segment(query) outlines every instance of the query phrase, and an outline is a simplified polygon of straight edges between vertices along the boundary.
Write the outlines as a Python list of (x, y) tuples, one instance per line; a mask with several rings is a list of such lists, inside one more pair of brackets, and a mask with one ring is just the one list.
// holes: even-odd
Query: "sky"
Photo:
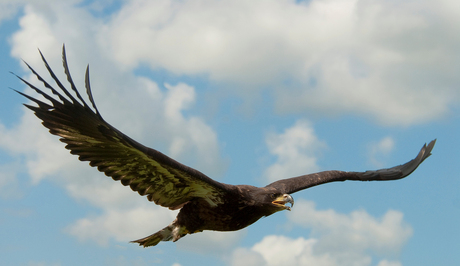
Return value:
[[(282, 0), (185, 0), (179, 1), (119, 0), (85, 1), (38, 0), (0, 0), (0, 223), (0, 255), (3, 265), (172, 265), (240, 265), (392, 266), (411, 265), (457, 265), (460, 261), (460, 176), (460, 139), (460, 2), (456, 0), (316, 0), (304, 1)], [(279, 212), (237, 232), (206, 232), (187, 236), (176, 242), (161, 242), (157, 247), (143, 248), (128, 242), (149, 235), (171, 223), (178, 213), (157, 206), (69, 154), (57, 137), (49, 134), (36, 117), (21, 104), (29, 101), (8, 88), (34, 94), (9, 71), (42, 86), (25, 67), (24, 60), (50, 81), (37, 50), (41, 50), (59, 78), (65, 83), (61, 60), (61, 47), (65, 43), (71, 75), (82, 93), (84, 89), (84, 73), (88, 63), (94, 98), (103, 117), (111, 124), (132, 138), (208, 175), (219, 182), (263, 186), (275, 180), (326, 170), (362, 171), (390, 167), (404, 163), (414, 158), (425, 143), (437, 138), (432, 154), (411, 176), (398, 181), (329, 183), (293, 194), (295, 204), (291, 211)]]

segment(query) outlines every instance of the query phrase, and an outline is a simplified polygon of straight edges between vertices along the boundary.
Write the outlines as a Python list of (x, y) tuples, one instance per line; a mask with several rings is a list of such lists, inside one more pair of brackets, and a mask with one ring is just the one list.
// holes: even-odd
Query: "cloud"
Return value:
[(212, 254), (216, 256), (224, 257), (228, 255), (228, 250), (234, 248), (243, 237), (247, 235), (245, 230), (239, 230), (241, 231), (231, 232), (205, 231), (196, 234), (188, 235), (176, 243), (177, 248), (183, 250), (190, 251), (194, 253), (207, 254), (205, 255)]
[(402, 266), (402, 264), (401, 263), (396, 261), (391, 261), (383, 260), (379, 262), (377, 266)]
[[(331, 263), (332, 261), (327, 255), (319, 256), (313, 256), (313, 248), (316, 242), (316, 239), (305, 239), (301, 237), (296, 239), (292, 239), (287, 237), (271, 235), (273, 236), (266, 236), (263, 240), (252, 247), (252, 250), (261, 254), (269, 265), (283, 265), (287, 264), (294, 265), (326, 265)], [(284, 252), (278, 252), (282, 250)]]
[(21, 0), (16, 1), (12, 0), (4, 0), (0, 2), (0, 7), (2, 11), (0, 14), (0, 25), (3, 20), (10, 19), (17, 11), (17, 10), (22, 3), (21, 4)]
[(348, 215), (338, 213), (333, 210), (316, 210), (314, 202), (306, 201), (301, 199), (296, 202), (296, 211), (288, 214), (288, 219), (293, 223), (300, 226), (311, 228), (313, 236), (321, 235), (317, 245), (317, 249), (322, 251), (339, 250), (345, 250), (363, 252), (367, 250), (371, 250), (377, 254), (383, 255), (388, 254), (397, 254), (412, 234), (412, 228), (403, 221), (403, 215), (401, 212), (390, 210), (381, 218), (374, 218), (363, 210), (354, 211)]
[[(108, 265), (119, 266), (145, 266), (155, 264), (159, 264), (162, 262), (160, 259), (152, 257), (145, 258), (141, 257), (131, 258), (121, 255), (110, 258), (106, 258), (104, 264)], [(180, 266), (180, 264), (174, 264), (171, 266)]]
[(0, 129), (0, 147), (16, 157), (25, 156), (25, 162), (17, 163), (12, 165), (17, 167), (15, 171), (12, 167), (10, 173), (14, 174), (25, 168), (31, 178), (32, 183), (37, 183), (47, 175), (51, 175), (56, 174), (59, 169), (64, 169), (72, 164), (69, 153), (63, 147), (62, 143), (58, 142), (56, 137), (51, 136), (32, 113), (27, 111), (21, 118), (18, 124), (11, 128), (6, 128), (2, 126)]
[(121, 242), (126, 242), (145, 237), (158, 231), (173, 221), (175, 213), (171, 212), (166, 209), (157, 207), (152, 204), (145, 206), (135, 207), (128, 210), (124, 209), (110, 208), (106, 208), (101, 216), (81, 218), (64, 230), (71, 235), (82, 241), (92, 240), (101, 245), (107, 245), (111, 239)]
[[(126, 1), (109, 16), (97, 16), (93, 5), (76, 5), (72, 2), (49, 1), (26, 4), (20, 23), (22, 30), (12, 38), (12, 55), (27, 59), (34, 58), (36, 46), (48, 52), (64, 41), (74, 47), (78, 65), (104, 58), (123, 71), (131, 71), (141, 66), (148, 66), (154, 70), (164, 70), (177, 75), (197, 76), (216, 83), (216, 90), (232, 87), (237, 95), (246, 100), (265, 89), (272, 95), (277, 111), (283, 113), (295, 113), (314, 112), (329, 115), (352, 114), (366, 117), (386, 125), (408, 125), (424, 123), (448, 114), (450, 106), (459, 101), (458, 85), (460, 79), (454, 70), (459, 68), (457, 57), (460, 40), (455, 33), (459, 31), (458, 15), (453, 11), (458, 5), (455, 0), (403, 2), (394, 2), (345, 0), (279, 1), (270, 0), (238, 1), (156, 1), (136, 0)], [(99, 10), (112, 6), (111, 0), (99, 4)]]
[(239, 248), (234, 250), (231, 260), (231, 265), (265, 265), (269, 266), (280, 265), (287, 265), (345, 266), (349, 265), (358, 266), (370, 266), (373, 260), (377, 260), (377, 266), (396, 266), (402, 264), (397, 261), (391, 261), (385, 258), (397, 256), (412, 233), (411, 227), (404, 222), (400, 212), (390, 210), (381, 218), (373, 217), (363, 210), (355, 211), (349, 214), (341, 214), (331, 210), (316, 210), (313, 202), (301, 200), (296, 205), (296, 210), (288, 214), (289, 219), (294, 225), (310, 228), (313, 236), (307, 239), (303, 237), (293, 238), (280, 235), (270, 235), (265, 237), (259, 242), (248, 248)]
[(292, 127), (288, 128), (282, 133), (278, 134), (273, 132), (269, 133), (265, 140), (270, 154), (275, 155), (277, 158), (276, 162), (267, 168), (265, 175), (268, 181), (275, 181), (281, 179), (313, 172), (318, 171), (319, 167), (316, 162), (317, 160), (316, 156), (319, 151), (326, 146), (324, 142), (318, 139), (314, 132), (313, 128), (310, 123), (304, 120), (299, 120)]
[[(211, 127), (205, 123), (204, 119), (194, 116), (185, 118), (182, 112), (190, 107), (195, 101), (195, 91), (193, 87), (183, 83), (180, 83), (174, 86), (165, 83), (167, 90), (164, 101), (164, 108), (165, 118), (163, 122), (168, 129), (172, 137), (169, 149), (170, 155), (178, 160), (183, 159), (188, 159), (197, 169), (224, 169), (226, 165), (224, 161), (219, 161), (212, 157), (219, 154), (219, 147), (217, 135)], [(212, 171), (211, 173), (215, 174), (219, 171)], [(189, 159), (194, 157), (194, 161)]]
[(256, 252), (253, 251), (246, 248), (238, 248), (233, 251), (233, 253), (231, 259), (231, 265), (240, 266), (264, 265), (266, 264), (266, 262), (264, 258), (260, 253)]
[(373, 142), (368, 145), (369, 159), (372, 164), (376, 167), (381, 167), (385, 164), (382, 163), (382, 157), (386, 156), (393, 151), (395, 144), (395, 140), (391, 137), (385, 137), (380, 140), (381, 141), (375, 142)]
[(439, 4), (433, 1), (403, 2), (362, 1), (352, 0), (315, 0), (300, 4), (293, 1), (183, 1), (179, 2), (138, 0), (129, 2), (113, 17), (103, 32), (108, 50), (116, 56), (116, 60), (132, 68), (142, 64), (148, 64), (154, 69), (166, 69), (179, 75), (207, 75), (211, 81), (237, 83), (243, 98), (247, 91), (267, 88), (274, 93), (276, 106), (280, 112), (302, 112), (311, 110), (328, 114), (352, 113), (372, 118), (381, 123), (392, 125), (408, 125), (428, 121), (447, 113), (449, 105), (459, 100), (455, 88), (460, 80), (451, 70), (458, 67), (458, 62), (450, 55), (459, 53), (456, 48), (460, 40), (452, 37), (459, 29), (451, 23), (459, 19), (450, 11), (454, 1), (444, 1)]

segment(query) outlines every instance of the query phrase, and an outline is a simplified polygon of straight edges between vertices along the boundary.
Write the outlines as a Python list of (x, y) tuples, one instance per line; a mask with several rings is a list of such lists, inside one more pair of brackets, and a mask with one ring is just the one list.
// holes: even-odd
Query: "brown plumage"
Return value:
[(127, 136), (106, 122), (99, 113), (91, 93), (88, 67), (86, 71), (85, 82), (86, 90), (91, 106), (87, 104), (76, 88), (69, 72), (64, 46), (62, 55), (65, 74), (75, 96), (70, 93), (57, 78), (41, 53), (40, 54), (49, 73), (61, 91), (56, 90), (28, 65), (32, 72), (58, 99), (53, 98), (43, 91), (20, 77), (17, 77), (49, 101), (49, 104), (18, 91), (16, 91), (38, 105), (24, 104), (34, 112), (52, 134), (60, 136), (60, 140), (68, 145), (64, 147), (70, 150), (71, 154), (78, 155), (81, 161), (89, 161), (90, 165), (140, 194), (156, 204), (173, 210), (180, 209), (176, 219), (168, 226), (156, 233), (144, 238), (134, 241), (145, 247), (157, 245), (161, 241), (175, 241), (186, 235), (204, 230), (233, 231), (241, 229), (255, 222), (261, 218), (282, 210), (290, 210), (286, 203), (295, 203), (289, 194), (314, 186), (330, 182), (350, 180), (370, 181), (375, 180), (394, 180), (403, 178), (413, 172), (431, 153), (435, 140), (423, 146), (416, 158), (405, 164), (391, 168), (364, 172), (327, 171), (277, 181), (264, 187), (257, 187), (246, 185), (231, 185), (218, 182), (195, 170), (176, 161), (156, 150), (146, 147)]

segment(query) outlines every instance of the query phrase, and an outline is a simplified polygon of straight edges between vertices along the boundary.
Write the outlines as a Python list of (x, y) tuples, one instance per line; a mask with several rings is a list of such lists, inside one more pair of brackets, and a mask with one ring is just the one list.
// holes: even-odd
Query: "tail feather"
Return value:
[(137, 243), (141, 246), (146, 247), (153, 246), (157, 245), (160, 241), (176, 241), (187, 234), (185, 232), (185, 228), (182, 228), (177, 225), (173, 222), (173, 223), (169, 225), (161, 230), (149, 236), (136, 240), (130, 242), (133, 243)]
[(133, 243), (138, 243), (139, 245), (144, 247), (153, 246), (157, 245), (160, 241), (169, 241), (173, 238), (172, 231), (172, 226), (170, 225), (163, 229), (149, 236), (136, 240), (130, 242)]

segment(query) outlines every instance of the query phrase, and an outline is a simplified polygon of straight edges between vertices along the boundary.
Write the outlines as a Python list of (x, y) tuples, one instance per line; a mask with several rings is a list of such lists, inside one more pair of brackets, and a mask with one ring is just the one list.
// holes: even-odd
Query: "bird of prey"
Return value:
[(144, 247), (155, 246), (161, 241), (177, 241), (183, 236), (207, 230), (222, 231), (234, 231), (247, 227), (261, 218), (283, 210), (291, 210), (294, 200), (290, 194), (318, 185), (330, 182), (350, 180), (369, 181), (396, 180), (408, 176), (430, 155), (436, 140), (424, 145), (418, 155), (412, 160), (404, 164), (390, 168), (363, 172), (325, 171), (276, 181), (264, 187), (257, 187), (249, 185), (233, 185), (217, 182), (199, 171), (182, 164), (154, 149), (149, 148), (132, 139), (115, 128), (103, 119), (97, 108), (91, 92), (88, 67), (86, 68), (85, 83), (86, 91), (91, 107), (83, 98), (76, 88), (69, 71), (64, 45), (62, 51), (63, 68), (71, 89), (67, 90), (54, 73), (41, 52), (40, 53), (45, 66), (59, 89), (54, 88), (37, 73), (32, 67), (25, 63), (30, 70), (51, 94), (49, 94), (18, 76), (22, 81), (47, 100), (41, 100), (17, 91), (37, 105), (23, 104), (33, 111), (50, 133), (58, 136), (70, 153), (78, 156), (80, 161), (89, 161), (90, 166), (96, 167), (101, 172), (133, 190), (158, 205), (174, 210), (180, 210), (175, 220), (163, 229), (149, 236), (133, 241)]

